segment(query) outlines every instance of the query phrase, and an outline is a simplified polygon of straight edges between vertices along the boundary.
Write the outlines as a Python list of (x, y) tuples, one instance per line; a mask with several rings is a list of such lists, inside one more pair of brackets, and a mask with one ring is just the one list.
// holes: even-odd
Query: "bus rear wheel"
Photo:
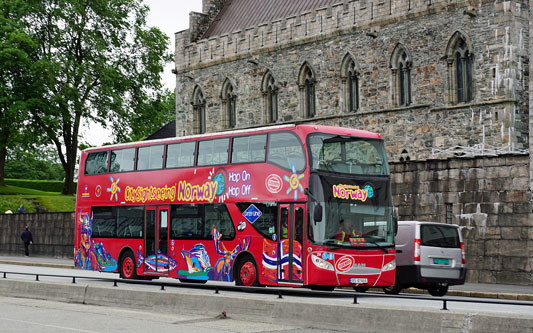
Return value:
[(258, 277), (257, 268), (255, 264), (250, 256), (245, 256), (239, 263), (237, 271), (236, 281), (236, 285), (243, 286), (257, 286), (259, 285), (258, 281)]
[(132, 253), (130, 252), (126, 252), (122, 257), (120, 263), (120, 277), (126, 279), (136, 279), (137, 277), (136, 270), (135, 259)]

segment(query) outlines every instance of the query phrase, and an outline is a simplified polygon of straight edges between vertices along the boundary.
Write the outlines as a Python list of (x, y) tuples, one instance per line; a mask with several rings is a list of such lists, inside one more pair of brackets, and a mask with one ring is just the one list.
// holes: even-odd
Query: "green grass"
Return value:
[(20, 204), (23, 204), (27, 213), (32, 213), (37, 212), (39, 207), (49, 212), (73, 212), (75, 209), (75, 195), (67, 196), (57, 192), (49, 192), (8, 185), (6, 186), (0, 186), (0, 213), (3, 213), (9, 209), (15, 214)]

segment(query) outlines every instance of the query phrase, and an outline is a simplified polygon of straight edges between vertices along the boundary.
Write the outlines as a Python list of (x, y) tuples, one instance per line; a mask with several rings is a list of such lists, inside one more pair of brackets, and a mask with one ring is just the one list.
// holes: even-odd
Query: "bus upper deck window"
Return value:
[(236, 137), (233, 139), (232, 150), (231, 163), (241, 163), (264, 162), (265, 160), (266, 144), (267, 134), (262, 134), (260, 135), (256, 135), (240, 137)]
[(134, 169), (135, 148), (130, 148), (126, 149), (115, 150), (111, 151), (110, 172), (120, 172), (133, 171)]
[(86, 159), (85, 164), (85, 175), (89, 175), (102, 174), (107, 172), (108, 156), (108, 151), (102, 151), (100, 152), (93, 152), (89, 153)]
[(229, 138), (220, 138), (222, 139), (217, 139), (201, 141), (199, 142), (198, 157), (198, 166), (205, 166), (222, 164), (226, 164), (228, 160)]
[(268, 156), (267, 158), (268, 162), (272, 163), (286, 169), (292, 170), (293, 166), (296, 172), (301, 172), (305, 169), (306, 161), (304, 150), (302, 145), (297, 136), (289, 132), (276, 132), (269, 135)]
[(137, 166), (137, 170), (148, 170), (161, 169), (163, 165), (163, 155), (164, 145), (158, 145), (156, 146), (140, 147), (138, 151)]
[(190, 167), (194, 166), (195, 150), (196, 144), (195, 140), (190, 142), (188, 142), (173, 144), (169, 144), (167, 148), (166, 161), (166, 168), (177, 168)]

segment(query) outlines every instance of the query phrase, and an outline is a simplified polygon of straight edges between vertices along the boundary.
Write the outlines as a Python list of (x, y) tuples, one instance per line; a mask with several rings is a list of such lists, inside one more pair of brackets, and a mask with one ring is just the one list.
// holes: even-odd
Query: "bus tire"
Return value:
[(126, 279), (137, 279), (138, 277), (136, 273), (136, 267), (134, 255), (129, 251), (127, 251), (121, 258), (119, 267), (120, 277)]
[(312, 285), (310, 286), (309, 286), (311, 290), (316, 291), (324, 291), (331, 292), (335, 290), (335, 286), (319, 285)]
[(384, 294), (385, 293), (391, 295), (397, 295), (401, 292), (402, 288), (402, 287), (396, 284), (392, 286), (383, 287)]
[(433, 287), (428, 287), (428, 291), (430, 295), (438, 297), (444, 296), (447, 292), (448, 290), (448, 286), (431, 286)]
[(254, 262), (251, 256), (247, 255), (240, 260), (237, 268), (236, 281), (236, 285), (241, 286), (259, 286), (258, 279), (258, 272), (257, 267)]

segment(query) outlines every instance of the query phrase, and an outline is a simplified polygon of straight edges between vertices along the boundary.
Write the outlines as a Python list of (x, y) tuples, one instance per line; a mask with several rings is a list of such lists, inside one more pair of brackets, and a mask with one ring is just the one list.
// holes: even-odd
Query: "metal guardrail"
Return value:
[(322, 296), (354, 299), (352, 304), (358, 304), (358, 297), (378, 297), (423, 300), (438, 302), (442, 302), (443, 306), (440, 310), (448, 310), (448, 302), (507, 305), (528, 306), (533, 307), (533, 302), (529, 301), (516, 301), (504, 300), (482, 299), (462, 299), (454, 297), (440, 297), (438, 298), (425, 296), (395, 295), (376, 293), (365, 293), (347, 290), (327, 291), (307, 290), (295, 288), (263, 287), (253, 287), (222, 285), (207, 285), (199, 283), (181, 282), (166, 282), (139, 280), (133, 280), (117, 278), (107, 278), (67, 275), (28, 273), (5, 271), (0, 271), (0, 273), (5, 280), (8, 274), (13, 275), (35, 276), (35, 281), (40, 281), (38, 277), (47, 277), (71, 279), (74, 285), (77, 279), (84, 280), (92, 280), (113, 283), (113, 287), (118, 287), (119, 283), (125, 284), (146, 285), (159, 286), (162, 291), (167, 287), (182, 288), (191, 288), (213, 290), (216, 295), (222, 291), (245, 292), (252, 293), (273, 294), (281, 298), (285, 295), (307, 297), (318, 297)]

